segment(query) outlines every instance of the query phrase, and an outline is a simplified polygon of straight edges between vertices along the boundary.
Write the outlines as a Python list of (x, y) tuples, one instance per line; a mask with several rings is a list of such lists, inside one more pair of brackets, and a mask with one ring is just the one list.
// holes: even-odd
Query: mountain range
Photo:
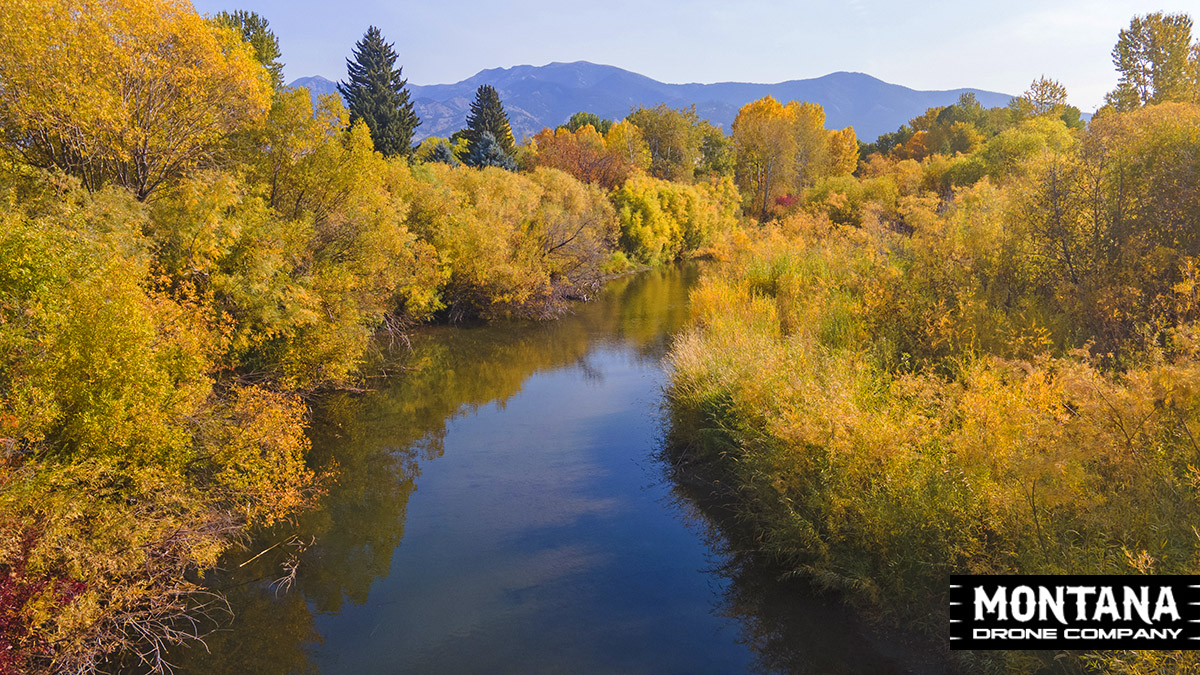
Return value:
[[(566, 122), (571, 115), (582, 110), (610, 119), (619, 120), (637, 106), (652, 106), (663, 102), (672, 107), (695, 105), (700, 116), (728, 131), (740, 106), (769, 94), (784, 103), (790, 100), (816, 102), (825, 108), (828, 128), (854, 127), (859, 140), (869, 141), (895, 129), (931, 107), (953, 104), (963, 93), (972, 92), (984, 107), (1007, 105), (1011, 95), (975, 89), (924, 91), (884, 82), (864, 73), (838, 72), (815, 78), (768, 84), (738, 82), (669, 84), (614, 66), (580, 61), (484, 70), (455, 84), (407, 85), (421, 122), (414, 140), (432, 136), (448, 136), (463, 126), (477, 87), (488, 83), (497, 89), (509, 116), (514, 135), (519, 139)], [(335, 83), (319, 76), (296, 79), (290, 86), (305, 86), (314, 95), (336, 93)]]

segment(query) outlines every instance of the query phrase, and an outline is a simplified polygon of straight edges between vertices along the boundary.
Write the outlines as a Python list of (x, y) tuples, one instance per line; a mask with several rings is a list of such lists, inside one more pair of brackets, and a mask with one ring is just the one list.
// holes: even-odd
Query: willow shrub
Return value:
[(612, 209), (603, 192), (554, 169), (540, 168), (527, 175), (492, 168), (476, 169), (428, 163), (414, 168), (411, 180), (404, 183), (403, 193), (408, 202), (407, 226), (435, 250), (445, 281), (440, 296), (451, 319), (509, 316), (542, 317), (561, 312), (563, 298), (590, 293), (601, 277), (601, 269), (616, 239), (616, 223)]
[(894, 214), (898, 207), (900, 192), (897, 180), (891, 176), (858, 179), (852, 176), (830, 176), (818, 180), (816, 184), (804, 192), (805, 209), (811, 212), (824, 212), (832, 222), (847, 225), (859, 226), (863, 223), (864, 211), (869, 205), (885, 214)]
[(354, 375), (377, 328), (391, 316), (413, 321), (424, 320), (440, 307), (438, 292), (441, 280), (433, 247), (419, 239), (404, 223), (409, 209), (401, 187), (411, 179), (405, 163), (387, 160), (374, 151), (369, 132), (361, 123), (347, 129), (347, 112), (334, 97), (326, 97), (315, 112), (305, 90), (282, 92), (263, 126), (241, 132), (231, 144), (244, 162), (241, 173), (194, 172), (155, 203), (151, 231), (157, 261), (175, 294), (206, 302), (227, 321), (230, 339), (224, 359), (249, 378), (301, 389), (347, 382)]
[[(1007, 252), (1014, 234), (972, 199), (1000, 200), (982, 185), (944, 215), (927, 214), (926, 236), (906, 237), (879, 227), (838, 229), (801, 217), (742, 242), (732, 261), (708, 273), (692, 297), (693, 327), (678, 339), (671, 353), (674, 451), (679, 459), (718, 467), (735, 487), (736, 507), (757, 527), (764, 548), (792, 568), (874, 609), (879, 615), (939, 635), (944, 634), (947, 574), (956, 573), (1197, 573), (1198, 542), (1191, 524), (1200, 516), (1197, 431), (1200, 427), (1200, 356), (1196, 327), (1187, 323), (1163, 334), (1161, 345), (1121, 372), (1106, 371), (1086, 349), (1056, 349), (1051, 339), (1027, 340), (1041, 301), (1004, 307), (987, 278), (1020, 289), (1026, 272), (1011, 266)], [(1099, 654), (1085, 662), (1102, 668), (1124, 659), (1135, 669), (1150, 663), (1141, 656)], [(999, 657), (1020, 670), (1023, 655)]]
[(680, 184), (639, 174), (631, 177), (611, 195), (620, 223), (620, 242), (624, 251), (639, 262), (653, 264), (679, 260), (710, 244), (718, 234), (729, 231), (737, 222), (740, 197), (731, 180), (725, 178), (713, 184)]
[(136, 648), (154, 667), (161, 641), (185, 634), (167, 631), (194, 605), (198, 587), (188, 581), (187, 571), (212, 565), (246, 528), (284, 518), (311, 498), (316, 480), (305, 464), (304, 405), (294, 396), (234, 382), (215, 387), (228, 340), (228, 326), (207, 302), (172, 291), (156, 268), (149, 210), (122, 189), (85, 193), (66, 179), (20, 180), (4, 189), (0, 220), (0, 418), (0, 642), (0, 665), (17, 672), (84, 672), (94, 668), (99, 657), (122, 648)]

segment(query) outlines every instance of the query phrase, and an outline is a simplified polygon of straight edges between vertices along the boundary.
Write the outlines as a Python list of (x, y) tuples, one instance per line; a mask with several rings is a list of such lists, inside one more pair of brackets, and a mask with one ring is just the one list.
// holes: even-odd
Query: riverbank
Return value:
[(945, 643), (928, 635), (871, 620), (872, 614), (843, 591), (818, 586), (812, 578), (798, 573), (783, 560), (764, 552), (761, 545), (763, 533), (758, 522), (747, 516), (744, 503), (738, 498), (739, 482), (728, 463), (717, 459), (703, 460), (679, 443), (669, 425), (661, 458), (675, 486), (674, 493), (697, 509), (711, 531), (709, 540), (729, 558), (721, 573), (731, 579), (737, 600), (728, 604), (744, 624), (758, 655), (758, 671), (790, 673), (810, 672), (814, 662), (837, 663), (839, 673), (902, 673), (906, 675), (949, 675), (964, 672), (951, 656)]
[[(271, 529), (205, 579), (229, 598), (235, 618), (207, 644), (172, 651), (180, 672), (282, 672), (400, 669), (478, 671), (502, 662), (515, 668), (569, 671), (744, 672), (764, 668), (832, 673), (938, 673), (920, 666), (923, 657), (866, 631), (841, 602), (806, 591), (804, 581), (783, 579), (730, 541), (712, 513), (682, 492), (655, 457), (665, 429), (659, 411), (666, 380), (661, 364), (675, 333), (688, 322), (688, 292), (701, 272), (687, 264), (616, 279), (593, 301), (555, 322), (500, 322), (463, 327), (431, 326), (414, 332), (411, 350), (391, 378), (366, 394), (331, 394), (317, 406), (312, 424), (314, 468), (337, 463), (341, 478), (317, 507), (287, 527)], [(293, 555), (301, 570), (289, 592), (278, 592), (272, 583)], [(300, 552), (286, 544), (239, 568), (263, 548), (294, 538), (310, 545)]]
[[(1194, 574), (1197, 546), (1190, 524), (1197, 518), (1194, 429), (1198, 368), (1190, 310), (1166, 300), (1193, 288), (1190, 282), (1154, 288), (1156, 307), (1176, 307), (1139, 328), (1129, 313), (1108, 324), (1109, 333), (1090, 339), (1080, 345), (1098, 308), (1025, 277), (1040, 235), (1027, 229), (1008, 189), (984, 182), (954, 193), (954, 200), (910, 206), (911, 229), (874, 219), (859, 227), (836, 226), (821, 216), (799, 214), (749, 235), (723, 265), (712, 267), (693, 293), (690, 327), (673, 343), (669, 395), (674, 463), (721, 482), (756, 548), (772, 562), (820, 587), (838, 591), (881, 625), (904, 626), (939, 641), (946, 641), (949, 574)], [(1016, 672), (1188, 672), (1193, 652), (951, 652), (953, 662), (967, 671), (1001, 667)], [(1164, 122), (1152, 110), (1124, 122), (1152, 128)], [(1096, 353), (1091, 339), (1109, 339), (1113, 352)]]
[[(123, 651), (150, 668), (163, 669), (162, 654), (172, 643), (201, 636), (206, 613), (221, 611), (221, 603), (194, 583), (196, 570), (209, 569), (251, 531), (295, 518), (337, 481), (337, 468), (315, 472), (309, 464), (308, 403), (320, 391), (359, 389), (380, 329), (394, 341), (420, 323), (559, 317), (575, 298), (589, 298), (608, 276), (632, 266), (616, 245), (620, 222), (604, 192), (551, 169), (515, 174), (501, 170), (419, 166), (373, 154), (363, 128), (342, 129), (336, 115), (314, 149), (275, 187), (308, 195), (298, 202), (269, 199), (245, 176), (208, 172), (189, 178), (148, 205), (119, 188), (90, 192), (68, 177), (15, 166), (0, 172), (6, 227), (0, 235), (0, 255), (8, 264), (0, 282), (0, 561), (0, 667), (33, 672), (90, 669), (113, 652)], [(272, 122), (281, 127), (313, 121), (307, 95), (302, 92), (279, 100), (280, 115), (304, 114)], [(341, 186), (331, 192), (315, 191), (315, 184)]]

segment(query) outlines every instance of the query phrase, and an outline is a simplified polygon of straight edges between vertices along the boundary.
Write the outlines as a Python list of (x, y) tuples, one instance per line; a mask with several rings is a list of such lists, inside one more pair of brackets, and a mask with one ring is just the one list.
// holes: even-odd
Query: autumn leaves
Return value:
[(775, 198), (797, 194), (821, 177), (847, 175), (856, 169), (858, 158), (857, 140), (852, 128), (830, 131), (825, 129), (825, 112), (817, 104), (790, 102), (785, 106), (769, 96), (743, 106), (732, 124), (732, 136), (736, 151), (738, 184), (747, 199), (746, 208), (764, 220), (771, 216)]
[[(214, 152), (221, 140), (236, 128), (263, 118), (269, 108), (272, 88), (269, 74), (258, 65), (250, 48), (232, 28), (216, 27), (195, 13), (189, 2), (134, 0), (117, 5), (99, 4), (80, 11), (69, 1), (34, 2), (4, 0), (5, 28), (0, 34), (0, 82), (0, 117), (8, 147), (34, 166), (57, 167), (80, 177), (91, 190), (115, 182), (144, 200), (165, 183), (192, 169)], [(154, 49), (130, 49), (131, 45), (156, 45)]]

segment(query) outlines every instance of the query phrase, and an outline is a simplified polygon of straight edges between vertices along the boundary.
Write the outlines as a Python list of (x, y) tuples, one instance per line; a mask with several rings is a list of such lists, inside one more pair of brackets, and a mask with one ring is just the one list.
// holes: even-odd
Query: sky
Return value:
[(739, 81), (768, 83), (817, 77), (836, 71), (855, 71), (915, 89), (949, 89), (968, 87), (1019, 95), (1042, 74), (1066, 85), (1070, 102), (1086, 113), (1098, 108), (1117, 81), (1110, 54), (1120, 32), (1134, 15), (1156, 11), (1185, 12), (1200, 22), (1200, 0), (1167, 0), (1157, 3), (1135, 0), (863, 0), (821, 1), (763, 0), (607, 0), (603, 2), (438, 0), (421, 2), (390, 0), (193, 0), (197, 10), (206, 14), (235, 9), (253, 10), (268, 19), (280, 42), (287, 81), (316, 74), (335, 81), (346, 78), (345, 59), (369, 25), (377, 25), (399, 53), (404, 75), (415, 85), (460, 82), (486, 68), (583, 60), (620, 67), (669, 83)]

